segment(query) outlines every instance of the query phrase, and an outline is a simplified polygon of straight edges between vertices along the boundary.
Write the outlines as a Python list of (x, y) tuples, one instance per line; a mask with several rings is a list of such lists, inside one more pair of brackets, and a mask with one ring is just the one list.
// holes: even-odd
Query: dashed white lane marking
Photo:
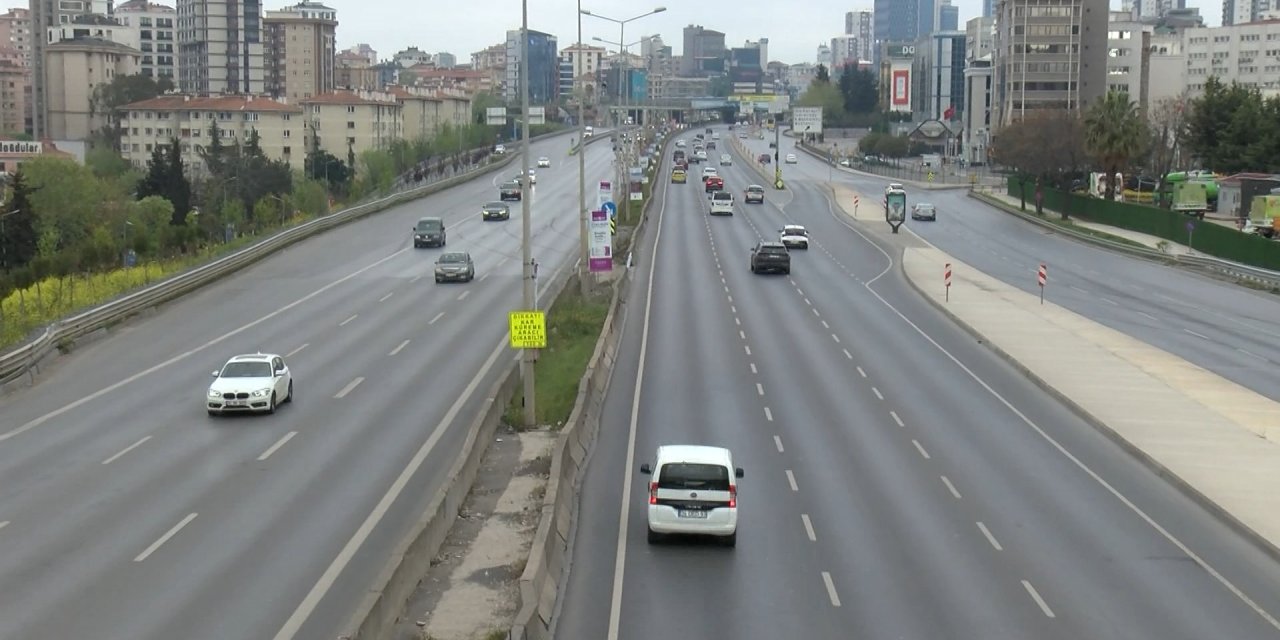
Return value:
[(1003, 549), (999, 542), (996, 539), (982, 521), (977, 521), (977, 526), (992, 546), (998, 551), (1002, 551)]
[(727, 296), (727, 300), (732, 306), (733, 300), (733, 299), (731, 295), (729, 296)]
[(1119, 306), (1119, 303), (1116, 302), (1107, 298), (1100, 297), (1099, 299), (1103, 302), (1114, 306)]
[(846, 357), (852, 361), (853, 357), (850, 352), (846, 349), (843, 349), (843, 352)]
[(831, 336), (835, 342), (840, 343), (840, 339), (839, 338), (836, 334), (832, 333)]
[(390, 292), (388, 293), (378, 300), (379, 303), (384, 302), (394, 296), (394, 292)]
[(482, 282), (488, 278), (491, 274), (490, 273), (486, 273), (480, 277), (479, 281)]
[(1032, 584), (1026, 580), (1021, 580), (1022, 584), (1031, 597), (1039, 607), (1046, 617), (1051, 618), (1056, 618), (1056, 616)]
[(262, 461), (266, 460), (289, 441), (297, 435), (297, 431), (290, 431), (260, 455), (257, 459), (258, 461)]
[(1189, 329), (1184, 328), (1183, 331), (1189, 334), (1200, 338), (1206, 340), (1210, 340), (1209, 337)]
[(0, 529), (4, 528), (10, 524), (10, 521), (0, 521)]
[(820, 312), (815, 308), (811, 309), (811, 310), (815, 316), (820, 317)]
[(746, 333), (742, 330), (739, 331), (740, 337), (741, 339), (746, 340), (745, 334)]
[(406, 339), (391, 351), (387, 356), (393, 356), (397, 354), (410, 343), (410, 339)]
[[(797, 292), (801, 295), (803, 296), (804, 294), (803, 290), (798, 287), (797, 288)], [(792, 280), (793, 285), (794, 284), (794, 280)]]
[(883, 400), (885, 398), (882, 394), (878, 389), (878, 388), (873, 386), (872, 389), (873, 392), (879, 400)]
[(111, 463), (137, 448), (151, 439), (153, 437), (149, 435), (144, 437), (115, 454), (108, 458), (102, 461), (101, 465), (106, 465)]
[(756, 383), (756, 387), (758, 394), (758, 395), (762, 396), (764, 395), (764, 391), (763, 387), (761, 383)]
[[(764, 413), (767, 421), (773, 421), (773, 415), (769, 407), (764, 407)], [(779, 449), (781, 452), (781, 446), (779, 440)], [(777, 438), (775, 435), (775, 439)]]
[(1069, 285), (1070, 288), (1081, 293), (1088, 293), (1088, 291), (1084, 289), (1074, 285)]
[(812, 306), (812, 304), (810, 300), (807, 297), (803, 299), (807, 305)]
[(798, 492), (798, 487), (792, 470), (788, 469), (784, 471), (790, 487), (793, 492)]
[(1149, 313), (1141, 311), (1135, 312), (1153, 321), (1158, 321), (1157, 317)]
[(164, 544), (173, 537), (192, 521), (197, 517), (198, 513), (190, 513), (182, 520), (144, 550), (143, 552), (134, 558), (135, 563), (144, 561)]
[(816, 542), (816, 534), (810, 518), (807, 514), (801, 514), (802, 522), (804, 526), (806, 534), (810, 541)]
[(751, 351), (749, 346), (748, 345), (744, 345), (744, 349), (746, 353), (746, 355), (750, 356), (751, 355)]
[(343, 321), (339, 324), (340, 327), (345, 325), (351, 322), (357, 318), (359, 314), (353, 314), (353, 315)]
[(504, 257), (495, 265), (495, 269), (501, 267), (507, 263), (509, 259), (508, 257)]
[(780, 436), (776, 435), (773, 436), (776, 448), (779, 453), (784, 453), (784, 448)]
[(837, 607), (841, 606), (840, 600), (829, 572), (822, 572), (822, 577), (828, 593), (832, 606)]
[(1267, 360), (1264, 356), (1259, 355), (1248, 350), (1241, 348), (1236, 348), (1237, 351), (1246, 355), (1248, 355), (1261, 360)]
[(954, 497), (957, 499), (961, 499), (963, 497), (961, 495), (949, 479), (944, 475), (940, 476), (940, 478)]
[(919, 441), (915, 439), (912, 439), (912, 443), (924, 459), (930, 459), (930, 455)]
[(822, 319), (821, 323), (825, 329), (830, 329), (830, 326), (827, 321), (823, 320)]
[(727, 293), (731, 290), (726, 286), (723, 287), (725, 292)]
[(428, 322), (429, 326), (434, 324), (445, 315), (445, 312), (439, 312)]
[(861, 377), (866, 378), (867, 376), (866, 372), (859, 366), (856, 368)]
[(731, 305), (731, 312), (736, 315), (737, 314), (736, 307), (737, 306)]
[(415, 275), (414, 277), (409, 280), (409, 283), (414, 283), (416, 282), (423, 277), (420, 273), (419, 275)]
[(365, 377), (357, 377), (340, 390), (333, 398), (339, 399), (343, 398), (364, 381)]
[(290, 358), (308, 347), (310, 343), (305, 343), (285, 354), (285, 358)]
[(736, 325), (741, 326), (741, 322), (740, 318), (736, 317), (734, 318)]
[(757, 374), (758, 372), (757, 366), (753, 363), (749, 363), (750, 368), (753, 374)]
[(460, 301), (464, 300), (470, 294), (470, 290), (468, 290), (463, 292), (458, 296), (457, 300)]
[(895, 413), (897, 412), (891, 410), (889, 413), (892, 418), (899, 427), (905, 427), (903, 420)]

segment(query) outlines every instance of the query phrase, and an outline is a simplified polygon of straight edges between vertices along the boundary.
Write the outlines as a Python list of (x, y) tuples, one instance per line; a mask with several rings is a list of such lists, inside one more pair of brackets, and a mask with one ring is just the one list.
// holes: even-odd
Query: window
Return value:
[(658, 474), (657, 481), (658, 487), (662, 489), (674, 489), (712, 491), (728, 491), (731, 485), (728, 468), (719, 465), (688, 463), (670, 463), (661, 467)]
[(355, 122), (353, 121), (348, 121), (347, 124), (347, 128), (350, 129), (355, 129)]
[[(355, 106), (351, 105), (350, 105), (348, 106), (347, 107), (347, 113), (351, 114), (355, 113)], [(525, 74), (528, 75), (530, 74)]]

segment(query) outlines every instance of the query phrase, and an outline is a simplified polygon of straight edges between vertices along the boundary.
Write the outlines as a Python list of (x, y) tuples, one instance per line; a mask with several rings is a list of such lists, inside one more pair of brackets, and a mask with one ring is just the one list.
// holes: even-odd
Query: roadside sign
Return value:
[(544, 311), (511, 311), (509, 315), (510, 344), (513, 349), (546, 349), (547, 337)]
[(501, 126), (506, 124), (507, 120), (507, 111), (505, 107), (490, 107), (486, 109), (486, 124), (493, 126)]
[(601, 206), (601, 210), (605, 211), (608, 215), (608, 219), (613, 219), (616, 215), (617, 208), (616, 204), (612, 201), (605, 201)]
[(934, 182), (935, 178), (935, 176), (934, 172), (930, 171), (928, 174), (928, 180), (930, 183)]
[(528, 114), (529, 125), (541, 125), (545, 124), (545, 107), (529, 107)]
[(823, 116), (823, 107), (792, 107), (792, 131), (805, 132), (809, 134), (818, 134), (822, 133)]

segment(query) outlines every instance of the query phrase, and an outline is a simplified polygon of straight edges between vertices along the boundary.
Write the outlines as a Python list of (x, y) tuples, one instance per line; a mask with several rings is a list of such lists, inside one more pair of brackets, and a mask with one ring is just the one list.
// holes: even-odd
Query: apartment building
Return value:
[(1280, 19), (1212, 28), (1188, 28), (1183, 33), (1183, 52), (1185, 56), (1186, 88), (1190, 97), (1201, 94), (1208, 77), (1215, 76), (1224, 83), (1238, 82), (1243, 85), (1258, 88), (1265, 93), (1280, 90)]
[(391, 86), (386, 91), (401, 105), (402, 131), (404, 139), (413, 140), (435, 137), (443, 126), (464, 127), (470, 123), (471, 107), (470, 99), (459, 93), (449, 94), (416, 87)]
[(367, 57), (355, 51), (348, 50), (338, 54), (335, 58), (334, 89), (361, 90), (375, 90), (379, 88), (379, 73), (374, 67), (374, 63), (370, 63)]
[(1104, 95), (1106, 90), (1108, 8), (1105, 0), (999, 0), (994, 63), (997, 128), (1023, 119), (1034, 110), (1081, 109)]
[(268, 11), (262, 20), (265, 35), (264, 50), (264, 77), (266, 93), (274, 97), (284, 97), (293, 102), (335, 90), (336, 29), (338, 23), (335, 10), (320, 3), (304, 1), (277, 11)]
[(177, 24), (179, 89), (185, 93), (200, 94), (263, 94), (265, 90), (261, 0), (177, 0)]
[(125, 27), (127, 35), (121, 43), (138, 49), (141, 53), (138, 73), (151, 78), (167, 78), (177, 86), (176, 20), (177, 14), (174, 8), (144, 0), (130, 0), (115, 8), (115, 19)]
[(1107, 74), (1106, 86), (1108, 91), (1124, 91), (1138, 105), (1140, 112), (1145, 114), (1149, 108), (1148, 93), (1150, 50), (1154, 26), (1133, 20), (1131, 12), (1114, 12), (1110, 13), (1106, 70)]
[(70, 23), (75, 16), (89, 14), (105, 15), (109, 13), (109, 7), (106, 0), (31, 0), (29, 13), (31, 36), (30, 41), (31, 47), (32, 87), (32, 132), (37, 139), (48, 137), (46, 124), (47, 118), (47, 107), (45, 97), (45, 50), (50, 42), (51, 30), (60, 29), (62, 25)]
[(23, 55), (16, 48), (6, 47), (0, 50), (0, 134), (11, 134), (27, 132), (30, 125), (28, 106), (30, 98), (30, 87), (28, 81), (30, 70), (26, 65)]
[(994, 49), (996, 26), (994, 17), (977, 17), (967, 21), (965, 30), (966, 34), (966, 60), (974, 60), (985, 58), (991, 55)]
[(568, 59), (571, 65), (573, 77), (580, 78), (588, 74), (593, 75), (603, 67), (605, 58), (608, 54), (605, 48), (580, 44), (570, 46), (560, 51), (561, 55)]
[(14, 48), (22, 54), (25, 66), (30, 66), (33, 48), (33, 41), (32, 24), (29, 10), (25, 8), (11, 8), (7, 13), (0, 15), (0, 47), (8, 46)]
[(508, 51), (506, 41), (493, 45), (471, 55), (473, 70), (485, 72), (490, 78), (488, 82), (498, 93), (505, 93), (506, 87), (506, 72)]
[(1148, 48), (1147, 99), (1149, 107), (1153, 107), (1168, 99), (1182, 99), (1187, 91), (1186, 58), (1183, 52), (1183, 37), (1181, 33), (1152, 33)]
[(216, 126), (226, 145), (247, 141), (256, 129), (259, 146), (268, 158), (285, 161), (294, 169), (302, 169), (308, 148), (306, 124), (302, 107), (267, 98), (244, 95), (203, 97), (187, 95), (166, 95), (120, 107), (121, 127), (121, 155), (135, 167), (144, 168), (156, 147), (165, 148), (175, 136), (181, 145), (182, 156), (187, 168), (198, 176), (207, 170), (198, 151), (210, 143), (210, 128)]
[(872, 61), (874, 54), (874, 15), (870, 10), (850, 11), (845, 14), (845, 25), (844, 36), (856, 36), (858, 44), (856, 55), (860, 61)]
[(349, 91), (341, 90), (305, 99), (301, 101), (310, 135), (319, 137), (319, 147), (340, 158), (346, 158), (349, 150), (358, 156), (365, 151), (384, 149), (394, 140), (404, 137), (403, 107), (394, 94), (377, 91)]
[(494, 83), (494, 75), (489, 71), (476, 71), (459, 68), (438, 68), (426, 66), (420, 66), (410, 70), (416, 78), (416, 85), (423, 88), (436, 91), (451, 91), (455, 90), (470, 94), (482, 91), (490, 93), (499, 93), (500, 86)]
[(457, 58), (454, 54), (446, 52), (440, 52), (438, 53), (432, 54), (430, 62), (434, 67), (449, 69), (457, 66)]
[[(550, 34), (528, 29), (526, 46), (528, 58), (527, 90), (529, 102), (534, 105), (544, 105), (558, 101), (559, 77), (559, 69), (556, 37)], [(506, 75), (504, 89), (504, 97), (508, 104), (514, 104), (520, 102), (519, 83), (520, 62), (522, 57), (521, 30), (507, 30), (506, 49)]]
[(717, 75), (725, 71), (725, 54), (726, 50), (725, 33), (690, 24), (683, 29), (683, 49), (679, 75), (686, 77), (701, 76), (705, 77)]
[(46, 117), (44, 136), (56, 140), (84, 140), (111, 123), (109, 115), (94, 108), (92, 98), (96, 87), (111, 82), (116, 76), (137, 74), (141, 51), (125, 45), (95, 38), (77, 38), (44, 46), (45, 60)]

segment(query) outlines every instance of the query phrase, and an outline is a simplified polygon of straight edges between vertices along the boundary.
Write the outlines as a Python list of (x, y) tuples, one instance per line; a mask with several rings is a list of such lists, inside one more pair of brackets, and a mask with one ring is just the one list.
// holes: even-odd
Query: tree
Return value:
[(31, 188), (31, 198), (37, 233), (42, 234), (50, 228), (56, 229), (60, 244), (59, 249), (75, 246), (86, 240), (96, 226), (108, 221), (111, 213), (122, 211), (119, 203), (104, 194), (103, 183), (95, 177), (90, 169), (70, 159), (50, 156), (33, 158), (21, 166)]
[(475, 94), (472, 98), (472, 121), (476, 124), (486, 124), (486, 112), (487, 108), (504, 106), (504, 103), (498, 98), (490, 93), (481, 91)]
[(870, 155), (876, 153), (876, 148), (880, 139), (887, 134), (875, 132), (870, 132), (858, 141), (858, 149), (865, 155)]
[(855, 65), (851, 64), (844, 67), (838, 82), (839, 89), (843, 99), (844, 110), (850, 113), (861, 114), (868, 114), (874, 112), (878, 104), (878, 90), (876, 78), (870, 70), (858, 69)]
[(1180, 166), (1184, 135), (1186, 128), (1185, 116), (1187, 103), (1183, 97), (1172, 97), (1159, 100), (1148, 112), (1149, 124), (1148, 131), (1149, 169), (1157, 179), (1157, 192), (1161, 192), (1167, 175), (1176, 167)]
[(1146, 136), (1146, 127), (1135, 103), (1131, 101), (1127, 92), (1112, 90), (1088, 108), (1084, 116), (1086, 148), (1102, 167), (1108, 177), (1105, 199), (1114, 200), (1116, 183), (1110, 177), (1127, 168), (1130, 162), (1142, 152)]
[(34, 210), (31, 200), (31, 190), (21, 165), (11, 180), (11, 197), (4, 211), (0, 213), (4, 218), (0, 223), (5, 231), (0, 237), (0, 270), (8, 271), (28, 265), (37, 254), (37, 244), (38, 238)]
[(139, 74), (114, 76), (110, 82), (96, 86), (90, 97), (90, 115), (106, 115), (109, 123), (95, 135), (100, 139), (113, 149), (117, 149), (119, 144), (120, 107), (156, 97), (174, 88), (172, 81), (165, 76), (157, 79)]
[(909, 143), (906, 136), (895, 136), (886, 134), (879, 137), (876, 142), (875, 152), (879, 155), (891, 158), (900, 158), (906, 156), (909, 148)]
[(314, 149), (306, 155), (304, 162), (304, 175), (311, 180), (322, 181), (331, 191), (346, 186), (351, 177), (349, 168), (343, 161), (325, 150)]
[[(1024, 178), (1034, 179), (1037, 183), (1069, 186), (1070, 179), (1087, 165), (1088, 156), (1083, 143), (1083, 123), (1077, 112), (1068, 110), (1033, 112), (1024, 120), (1013, 123), (999, 130), (993, 139), (990, 152), (993, 159), (1016, 170)], [(1070, 212), (1062, 211), (1063, 218)]]
[(828, 83), (811, 82), (803, 95), (797, 101), (797, 105), (808, 107), (823, 107), (824, 118), (833, 118), (844, 112), (844, 100), (838, 88)]
[(830, 82), (830, 77), (828, 69), (825, 65), (819, 64), (816, 69), (816, 73), (814, 82), (823, 83), (825, 84)]
[(172, 205), (170, 225), (184, 225), (191, 208), (191, 185), (185, 174), (185, 169), (181, 154), (180, 140), (172, 137), (168, 145), (156, 145), (149, 160), (147, 173), (137, 184), (137, 197), (141, 199), (153, 196), (162, 197)]

